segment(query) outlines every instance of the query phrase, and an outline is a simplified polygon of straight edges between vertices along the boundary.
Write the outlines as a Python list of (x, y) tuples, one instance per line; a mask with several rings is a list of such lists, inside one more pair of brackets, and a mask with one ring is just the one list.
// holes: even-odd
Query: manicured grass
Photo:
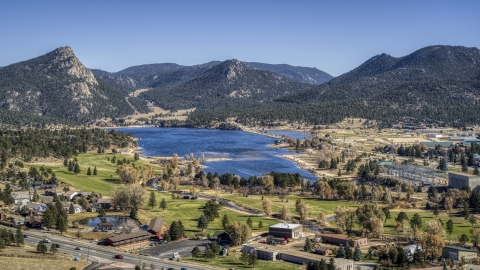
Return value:
[[(283, 202), (276, 196), (265, 196), (263, 197), (270, 199), (272, 204), (272, 212), (280, 212), (285, 205), (292, 215), (296, 215), (295, 208), (295, 203), (297, 199), (301, 199), (305, 200), (307, 204), (311, 207), (311, 213), (309, 216), (311, 219), (317, 217), (319, 212), (321, 211), (328, 215), (332, 215), (335, 208), (338, 205), (342, 207), (350, 207), (357, 208), (359, 204), (351, 202), (344, 201), (322, 200), (310, 197), (291, 195), (293, 196), (286, 196)], [(244, 206), (262, 211), (263, 212), (262, 195), (250, 195), (247, 197), (242, 196), (238, 194), (221, 194), (220, 196)]]
[[(207, 201), (203, 199), (192, 200), (182, 199), (173, 200), (171, 197), (171, 193), (155, 191), (157, 204), (153, 209), (145, 204), (144, 209), (139, 211), (139, 220), (144, 224), (148, 224), (148, 221), (153, 218), (158, 217), (162, 218), (167, 225), (170, 225), (173, 220), (181, 220), (185, 228), (185, 234), (190, 237), (192, 237), (196, 234), (201, 232), (201, 230), (197, 228), (197, 220), (202, 215), (203, 207)], [(223, 230), (221, 222), (223, 215), (227, 214), (230, 222), (235, 221), (246, 222), (249, 216), (252, 218), (253, 224), (252, 233), (267, 231), (269, 226), (280, 222), (279, 220), (258, 216), (251, 216), (224, 207), (224, 208), (219, 211), (220, 217), (209, 223), (208, 228), (204, 230), (205, 234), (208, 233), (212, 234), (218, 230)], [(163, 197), (167, 202), (167, 208), (163, 211), (159, 206), (160, 202)], [(263, 226), (262, 230), (258, 228), (258, 224), (261, 219)], [(149, 190), (146, 197), (148, 202), (150, 190)]]
[(227, 255), (229, 256), (217, 256), (213, 259), (205, 261), (203, 258), (194, 258), (196, 259), (190, 258), (186, 259), (187, 262), (194, 262), (211, 266), (219, 267), (223, 269), (251, 269), (274, 270), (288, 270), (303, 269), (305, 268), (301, 265), (291, 263), (282, 261), (274, 261), (258, 260), (254, 268), (250, 265), (246, 265), (239, 260), (234, 261), (234, 256)]
[[(434, 215), (432, 210), (408, 209), (394, 209), (390, 211), (392, 218), (386, 221), (384, 225), (384, 233), (389, 234), (396, 234), (393, 227), (396, 223), (395, 219), (398, 215), (402, 211), (406, 213), (410, 220), (416, 212), (419, 214), (422, 220), (422, 227), (421, 232), (425, 227), (425, 223), (430, 220), (436, 219), (435, 215)], [(470, 223), (461, 216), (452, 215), (452, 218), (445, 211), (441, 211), (439, 215), (438, 214), (438, 219), (441, 219), (443, 223), (445, 228), (448, 220), (452, 219), (454, 226), (454, 231), (450, 237), (447, 236), (446, 239), (452, 239), (459, 238), (462, 234), (466, 234), (470, 239), (470, 230), (472, 227)], [(474, 227), (478, 229), (480, 228), (480, 224), (475, 224)]]
[[(105, 154), (87, 153), (78, 155), (77, 157), (82, 173), (76, 174), (68, 172), (68, 168), (62, 165), (52, 166), (44, 166), (47, 168), (51, 168), (59, 180), (83, 191), (93, 191), (101, 193), (103, 195), (108, 196), (114, 186), (118, 184), (119, 177), (115, 172), (118, 167), (116, 164), (114, 165), (109, 161), (107, 161), (107, 157), (111, 158), (115, 155), (111, 154)], [(125, 158), (133, 162), (133, 157), (126, 155), (116, 154), (116, 159), (121, 159)], [(87, 176), (87, 170), (90, 166), (93, 175), (93, 170), (96, 165), (97, 169), (97, 175)], [(140, 159), (139, 161), (134, 162), (137, 168), (148, 164)], [(152, 165), (155, 170), (155, 174), (159, 174), (162, 168), (156, 165)]]

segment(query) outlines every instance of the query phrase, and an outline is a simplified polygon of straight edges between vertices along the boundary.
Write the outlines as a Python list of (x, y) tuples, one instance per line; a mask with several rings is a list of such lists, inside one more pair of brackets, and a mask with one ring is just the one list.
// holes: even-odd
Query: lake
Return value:
[(114, 225), (114, 229), (115, 228), (119, 227), (122, 223), (132, 219), (130, 217), (112, 216), (108, 216), (106, 217), (102, 217), (86, 218), (78, 221), (79, 224), (82, 225), (88, 226), (95, 227), (100, 223), (104, 221), (106, 222), (110, 222)]
[(281, 157), (282, 154), (294, 154), (295, 152), (285, 149), (274, 148), (267, 145), (274, 144), (275, 139), (269, 137), (236, 130), (199, 129), (185, 128), (164, 128), (146, 127), (144, 128), (117, 128), (114, 130), (129, 133), (141, 139), (138, 144), (142, 149), (141, 153), (146, 156), (172, 156), (175, 152), (181, 157), (193, 153), (195, 157), (201, 157), (202, 153), (207, 158), (227, 158), (230, 160), (202, 163), (207, 167), (203, 171), (222, 174), (225, 173), (237, 174), (243, 177), (247, 177), (255, 175), (259, 176), (273, 171), (291, 173), (300, 173), (302, 177), (312, 181), (316, 181), (317, 177), (307, 171), (302, 169), (295, 163)]

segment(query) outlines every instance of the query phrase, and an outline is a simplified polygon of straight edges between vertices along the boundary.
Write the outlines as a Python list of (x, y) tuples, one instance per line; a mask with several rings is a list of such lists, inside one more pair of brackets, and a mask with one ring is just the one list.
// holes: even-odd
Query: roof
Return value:
[(332, 249), (331, 248), (325, 247), (316, 247), (315, 250), (323, 251), (327, 251)]
[[(332, 257), (319, 255), (314, 253), (300, 252), (302, 251), (287, 250), (289, 251), (280, 251), (279, 253), (283, 254), (312, 260), (319, 261), (323, 259), (328, 262)], [(351, 260), (340, 258), (334, 258), (336, 266), (338, 267), (338, 266), (346, 264), (353, 264), (353, 260)]]
[(471, 178), (480, 178), (480, 176), (466, 173), (460, 172), (449, 172), (449, 176), (450, 174), (455, 175), (459, 175)]
[(434, 146), (439, 145), (443, 147), (448, 147), (454, 144), (451, 142), (422, 142), (419, 144), (422, 144), (428, 147), (436, 147)]
[(223, 231), (215, 231), (213, 235), (214, 237), (218, 237), (218, 236), (223, 234), (227, 232)]
[(129, 239), (134, 238), (145, 236), (151, 236), (151, 234), (146, 231), (141, 230), (128, 234), (124, 234), (108, 238), (105, 238), (113, 242), (117, 242)]
[(156, 232), (161, 232), (163, 227), (163, 221), (162, 219), (157, 217), (151, 220), (150, 221), (149, 225), (147, 230), (150, 231), (150, 230)]
[(291, 229), (303, 226), (300, 224), (291, 224), (283, 223), (280, 223), (273, 225), (268, 228), (278, 228)]
[(111, 203), (112, 201), (112, 199), (110, 198), (101, 198), (97, 200), (97, 203)]
[(478, 251), (474, 250), (461, 247), (453, 246), (446, 246), (444, 248), (454, 249), (455, 250), (460, 251), (471, 252), (475, 252), (475, 253)]

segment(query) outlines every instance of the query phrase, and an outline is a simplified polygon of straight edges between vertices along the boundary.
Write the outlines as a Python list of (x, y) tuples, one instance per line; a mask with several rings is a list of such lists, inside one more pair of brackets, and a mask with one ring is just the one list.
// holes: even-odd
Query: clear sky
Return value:
[(480, 47), (480, 1), (403, 0), (361, 1), (301, 1), (233, 0), (211, 1), (204, 0), (136, 1), (64, 1), (16, 1), (0, 0), (0, 67), (39, 56), (61, 46), (71, 46), (78, 58), (88, 67), (114, 72), (134, 65), (169, 62), (188, 65), (235, 58), (240, 60), (270, 63), (284, 63), (300, 66), (315, 67), (336, 76), (349, 71), (376, 54), (386, 53), (399, 58), (427, 45), (460, 45), (470, 47)]

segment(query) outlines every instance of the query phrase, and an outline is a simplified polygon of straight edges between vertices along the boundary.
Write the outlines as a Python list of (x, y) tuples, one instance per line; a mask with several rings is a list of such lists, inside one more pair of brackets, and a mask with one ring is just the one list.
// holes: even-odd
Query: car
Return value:
[(52, 241), (46, 238), (42, 240), (44, 241), (42, 242), (46, 243), (50, 243)]
[(117, 259), (123, 259), (124, 257), (124, 256), (120, 254), (116, 254), (114, 257)]
[(82, 248), (80, 247), (76, 247), (75, 250), (82, 250)]
[(60, 248), (60, 245), (59, 244), (55, 244), (56, 248)]
[(183, 267), (179, 270), (189, 270), (187, 268), (183, 268)]
[(23, 238), (28, 238), (28, 235), (24, 234), (23, 233)]

